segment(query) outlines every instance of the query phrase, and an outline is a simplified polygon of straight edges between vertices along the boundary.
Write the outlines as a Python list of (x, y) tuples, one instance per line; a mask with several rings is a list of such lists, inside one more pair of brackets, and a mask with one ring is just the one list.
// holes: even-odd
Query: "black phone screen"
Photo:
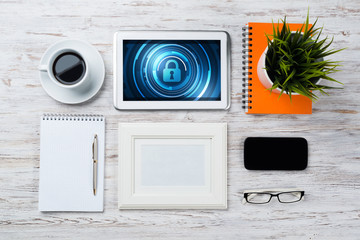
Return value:
[(245, 139), (244, 148), (244, 164), (246, 169), (251, 170), (303, 170), (307, 167), (308, 161), (308, 145), (306, 139), (298, 137), (249, 137)]

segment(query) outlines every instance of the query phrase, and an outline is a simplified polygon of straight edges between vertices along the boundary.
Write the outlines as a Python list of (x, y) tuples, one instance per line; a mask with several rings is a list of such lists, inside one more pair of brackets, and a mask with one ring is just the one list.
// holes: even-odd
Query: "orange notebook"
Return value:
[[(272, 93), (264, 87), (258, 78), (257, 69), (257, 65), (260, 58), (267, 46), (267, 39), (265, 33), (269, 35), (273, 35), (273, 28), (272, 23), (254, 23), (250, 22), (244, 29), (243, 47), (245, 48), (243, 52), (247, 54), (243, 56), (244, 60), (243, 63), (247, 72), (242, 73), (245, 77), (243, 78), (245, 89), (244, 88), (245, 96), (243, 103), (246, 113), (253, 114), (312, 114), (312, 102), (309, 98), (299, 95), (292, 95), (292, 101), (290, 101), (290, 97), (286, 94), (282, 94), (279, 99), (279, 94)], [(302, 24), (289, 24), (291, 30), (295, 31), (301, 28)]]

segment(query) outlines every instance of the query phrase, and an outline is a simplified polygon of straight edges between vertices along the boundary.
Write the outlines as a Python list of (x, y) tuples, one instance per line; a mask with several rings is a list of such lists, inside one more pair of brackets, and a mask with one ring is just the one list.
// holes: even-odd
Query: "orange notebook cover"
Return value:
[[(299, 95), (292, 95), (292, 101), (290, 101), (290, 97), (286, 94), (282, 94), (279, 99), (279, 94), (272, 93), (264, 87), (258, 78), (257, 69), (257, 65), (260, 58), (267, 46), (267, 39), (265, 33), (269, 35), (273, 35), (273, 28), (272, 23), (255, 23), (251, 22), (247, 24), (248, 28), (247, 29), (248, 33), (246, 36), (245, 46), (249, 49), (247, 52), (248, 68), (245, 80), (247, 88), (246, 93), (247, 97), (244, 102), (245, 104), (246, 113), (253, 114), (312, 114), (312, 102), (309, 98)], [(289, 24), (292, 31), (295, 31), (301, 28), (302, 24)], [(273, 37), (269, 36), (270, 40)], [(279, 24), (275, 24), (276, 27)]]

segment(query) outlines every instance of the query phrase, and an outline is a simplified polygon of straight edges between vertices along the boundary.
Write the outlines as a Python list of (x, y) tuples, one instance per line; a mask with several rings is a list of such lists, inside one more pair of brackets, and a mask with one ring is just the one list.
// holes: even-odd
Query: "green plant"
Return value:
[(340, 51), (344, 49), (334, 50), (335, 49), (327, 50), (333, 41), (333, 37), (329, 43), (326, 43), (328, 36), (320, 41), (320, 37), (323, 28), (315, 28), (317, 19), (311, 27), (309, 24), (309, 11), (306, 20), (300, 29), (295, 32), (291, 31), (289, 25), (286, 21), (286, 16), (281, 20), (283, 24), (282, 27), (278, 23), (277, 28), (273, 22), (273, 36), (273, 41), (267, 34), (268, 48), (266, 59), (265, 68), (273, 84), (270, 90), (277, 88), (281, 89), (280, 97), (284, 91), (291, 97), (291, 93), (297, 93), (307, 97), (314, 101), (318, 99), (318, 96), (312, 92), (318, 90), (323, 94), (327, 94), (323, 89), (330, 89), (334, 87), (317, 84), (319, 79), (323, 79), (341, 84), (342, 83), (328, 76), (330, 74), (340, 70), (335, 69), (339, 66), (339, 61), (324, 60), (324, 58)]

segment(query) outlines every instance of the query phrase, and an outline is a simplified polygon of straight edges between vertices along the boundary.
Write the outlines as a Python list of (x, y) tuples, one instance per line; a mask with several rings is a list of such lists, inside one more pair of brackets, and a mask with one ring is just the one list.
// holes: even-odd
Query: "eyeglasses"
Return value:
[(304, 197), (305, 191), (300, 190), (296, 189), (267, 189), (265, 190), (250, 190), (244, 191), (244, 196), (243, 203), (260, 204), (262, 204), (269, 203), (272, 198), (273, 197), (277, 197), (278, 201), (282, 203), (292, 203), (297, 202), (303, 199), (304, 199)]

